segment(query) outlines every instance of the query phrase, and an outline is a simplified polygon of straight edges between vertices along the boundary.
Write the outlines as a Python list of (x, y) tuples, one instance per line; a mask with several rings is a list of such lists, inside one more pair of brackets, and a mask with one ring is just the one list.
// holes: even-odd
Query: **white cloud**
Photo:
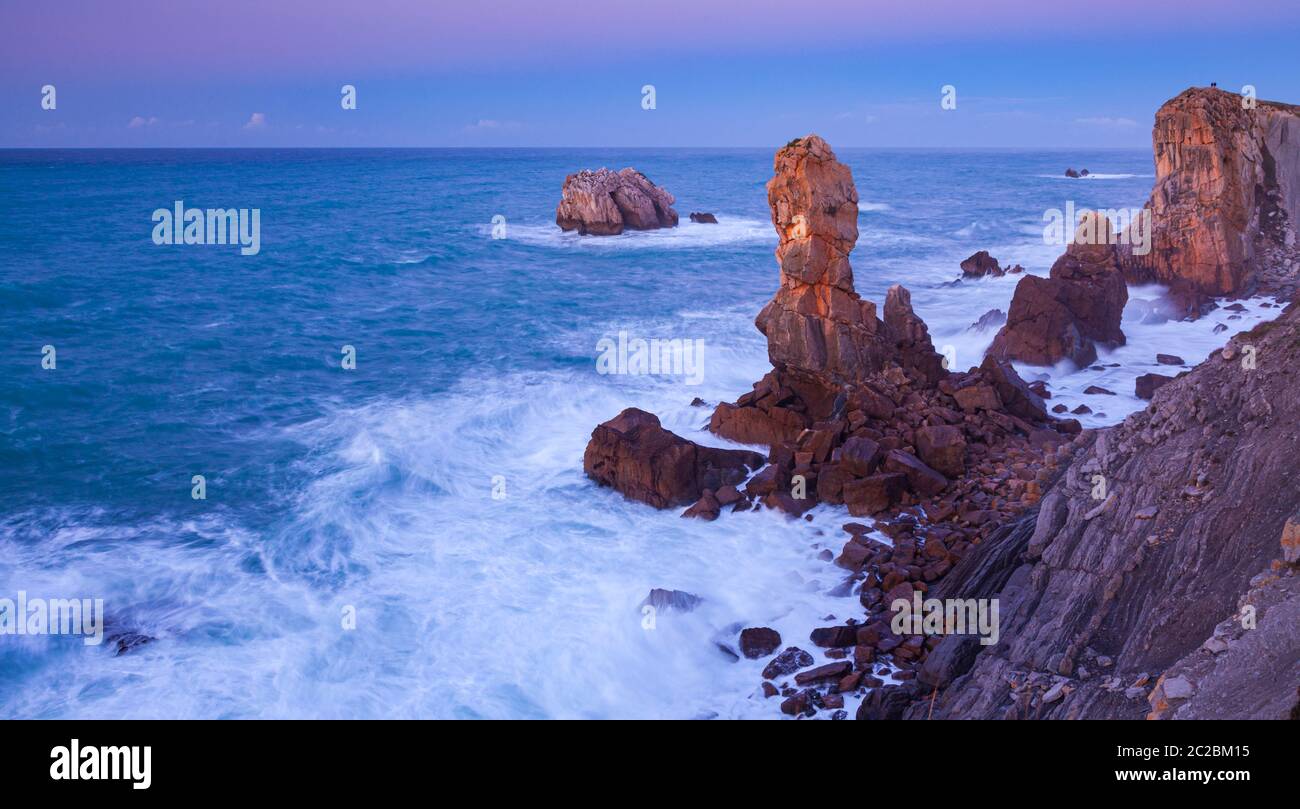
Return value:
[(1109, 127), (1122, 128), (1137, 126), (1137, 122), (1132, 119), (1120, 117), (1103, 117), (1097, 117), (1079, 118), (1075, 119), (1075, 123), (1090, 125)]
[(147, 118), (140, 116), (135, 116), (128, 122), (128, 128), (141, 128), (155, 125), (159, 122), (159, 118), (151, 116)]
[(464, 131), (468, 133), (495, 131), (518, 128), (520, 124), (514, 121), (503, 121), (492, 119), (480, 119), (475, 124), (464, 126)]
[(243, 126), (245, 130), (254, 129), (260, 129), (266, 127), (267, 123), (266, 116), (263, 112), (254, 112)]

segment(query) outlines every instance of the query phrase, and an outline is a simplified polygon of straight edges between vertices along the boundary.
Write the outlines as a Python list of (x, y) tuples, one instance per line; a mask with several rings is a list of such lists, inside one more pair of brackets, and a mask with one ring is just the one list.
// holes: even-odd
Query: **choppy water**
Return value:
[[(0, 635), (0, 717), (612, 717), (775, 717), (776, 703), (755, 697), (761, 662), (734, 662), (716, 649), (738, 623), (772, 625), (797, 644), (823, 615), (856, 613), (856, 599), (834, 594), (843, 574), (817, 553), (842, 544), (843, 511), (819, 506), (810, 525), (766, 513), (731, 515), (710, 525), (627, 502), (583, 478), (580, 457), (592, 427), (632, 404), (658, 413), (670, 429), (708, 443), (707, 412), (689, 401), (735, 399), (769, 368), (753, 318), (778, 283), (763, 183), (771, 174), (771, 150), (429, 150), (0, 152), (0, 596), (103, 598), (110, 623), (159, 638), (123, 657), (68, 637)], [(967, 330), (982, 313), (1009, 303), (1015, 277), (954, 284), (960, 260), (979, 248), (1043, 275), (1061, 249), (1041, 240), (1045, 208), (1141, 206), (1151, 188), (1151, 157), (1144, 152), (844, 151), (863, 202), (854, 266), (859, 292), (881, 303), (888, 285), (905, 283), (938, 345), (953, 345), (960, 367), (976, 364), (994, 333)], [(1229, 335), (1210, 333), (1218, 321), (1237, 331), (1277, 312), (1253, 302), (1238, 321), (1222, 310), (1197, 323), (1157, 322), (1153, 289), (1134, 290), (1124, 324), (1131, 344), (1099, 359), (1105, 370), (1050, 370), (1060, 400), (1101, 411), (1085, 424), (1113, 423), (1142, 404), (1127, 393), (1161, 350), (1197, 363)], [(553, 208), (569, 171), (634, 165), (678, 196), (679, 229), (601, 239), (559, 233)], [(242, 257), (234, 246), (154, 246), (150, 213), (179, 199), (191, 206), (261, 209), (261, 254)], [(705, 340), (704, 379), (596, 374), (596, 342), (623, 330), (634, 337)], [(648, 630), (637, 607), (653, 586), (686, 590), (706, 599), (693, 614), (662, 613)], [(717, 213), (718, 226), (685, 222), (692, 209)], [(1063, 179), (1066, 164), (1099, 172), (1084, 182)], [(192, 476), (206, 476), (207, 499), (191, 498)], [(356, 370), (340, 367), (342, 346), (356, 347)], [(44, 345), (57, 348), (57, 368), (41, 368)], [(506, 239), (492, 239), (493, 216), (505, 216)], [(1089, 383), (1122, 395), (1082, 396)], [(347, 608), (356, 608), (356, 629), (343, 628)]]

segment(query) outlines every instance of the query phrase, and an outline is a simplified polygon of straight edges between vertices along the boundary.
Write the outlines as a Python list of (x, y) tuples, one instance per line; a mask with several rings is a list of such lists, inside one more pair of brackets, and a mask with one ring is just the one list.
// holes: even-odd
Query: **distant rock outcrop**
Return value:
[(585, 170), (566, 177), (556, 215), (556, 222), (565, 231), (575, 230), (584, 235), (618, 235), (626, 229), (643, 230), (675, 227), (678, 223), (678, 213), (671, 207), (675, 201), (672, 194), (657, 186), (636, 169), (626, 168), (616, 172), (603, 168), (593, 172)]
[(719, 222), (713, 213), (703, 212), (691, 212), (689, 216), (689, 220), (694, 223), (709, 224), (716, 224)]
[(1054, 264), (1047, 278), (1026, 275), (1017, 285), (1007, 316), (1007, 323), (996, 336), (988, 352), (989, 356), (1037, 365), (1051, 365), (1068, 358), (1081, 367), (1097, 359), (1095, 344), (1124, 345), (1125, 338), (1120, 326), (1123, 310), (1128, 298), (1127, 287), (1118, 263), (1109, 219), (1095, 212), (1086, 215), (1068, 249)]
[(1000, 276), (1004, 274), (997, 260), (985, 250), (980, 250), (961, 262), (960, 266), (964, 276), (969, 277)]
[(1300, 107), (1253, 99), (1213, 88), (1190, 88), (1164, 104), (1156, 114), (1153, 136), (1156, 182), (1147, 207), (1151, 217), (1151, 250), (1143, 256), (1128, 247), (1122, 251), (1121, 264), (1130, 282), (1157, 282), (1208, 296), (1247, 295), (1259, 290), (1290, 298), (1295, 290), (1296, 231), (1300, 216)]
[(987, 250), (980, 250), (961, 262), (960, 266), (964, 277), (1001, 277), (1007, 274), (1016, 274), (1022, 272), (1024, 268), (1018, 264), (1007, 267), (1002, 267), (996, 258), (992, 257)]

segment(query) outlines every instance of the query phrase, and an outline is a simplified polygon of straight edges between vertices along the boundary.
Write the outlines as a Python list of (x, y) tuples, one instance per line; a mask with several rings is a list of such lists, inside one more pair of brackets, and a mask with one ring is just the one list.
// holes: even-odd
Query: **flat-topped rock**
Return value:
[(740, 482), (766, 462), (761, 454), (749, 451), (721, 449), (701, 446), (664, 429), (655, 415), (635, 408), (628, 408), (612, 419), (596, 427), (584, 454), (584, 472), (599, 484), (612, 487), (629, 498), (660, 508), (691, 504), (700, 499), (706, 490), (714, 491)]

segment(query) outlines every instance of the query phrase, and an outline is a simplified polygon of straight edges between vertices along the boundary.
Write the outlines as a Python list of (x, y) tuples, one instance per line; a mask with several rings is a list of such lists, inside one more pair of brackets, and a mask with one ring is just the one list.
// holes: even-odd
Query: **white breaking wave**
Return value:
[[(743, 244), (777, 243), (777, 235), (769, 221), (717, 214), (718, 224), (694, 223), (683, 217), (677, 227), (643, 231), (627, 231), (615, 236), (583, 236), (574, 231), (564, 232), (556, 224), (508, 224), (506, 237), (531, 246), (560, 249), (615, 250), (638, 249), (656, 249), (679, 250)], [(485, 238), (490, 236), (491, 230), (489, 226), (480, 229)]]
[[(1050, 408), (1062, 403), (1070, 410), (1085, 404), (1093, 413), (1074, 415), (1086, 427), (1100, 427), (1120, 422), (1129, 414), (1143, 409), (1149, 404), (1135, 395), (1136, 377), (1150, 372), (1171, 376), (1190, 370), (1224, 345), (1233, 335), (1250, 329), (1262, 321), (1275, 319), (1281, 312), (1281, 305), (1269, 296), (1234, 302), (1219, 300), (1219, 308), (1192, 322), (1173, 319), (1163, 310), (1162, 300), (1168, 289), (1159, 285), (1131, 286), (1122, 322), (1127, 344), (1109, 351), (1099, 347), (1097, 362), (1081, 370), (1066, 360), (1051, 369), (1015, 364), (1024, 380), (1045, 380), (1053, 397), (1045, 403)], [(1156, 354), (1166, 354), (1184, 359), (1183, 365), (1160, 365), (1156, 359)], [(1110, 391), (1115, 395), (1084, 393), (1091, 385)], [(1245, 311), (1236, 312), (1225, 307), (1238, 302)], [(1071, 417), (1071, 413), (1060, 413), (1059, 417)]]
[(1076, 178), (1070, 177), (1066, 177), (1063, 172), (1060, 174), (1038, 174), (1037, 177), (1055, 179), (1074, 181), (1083, 180), (1110, 180), (1140, 178), (1154, 178), (1153, 174), (1106, 173), (1091, 173)]

